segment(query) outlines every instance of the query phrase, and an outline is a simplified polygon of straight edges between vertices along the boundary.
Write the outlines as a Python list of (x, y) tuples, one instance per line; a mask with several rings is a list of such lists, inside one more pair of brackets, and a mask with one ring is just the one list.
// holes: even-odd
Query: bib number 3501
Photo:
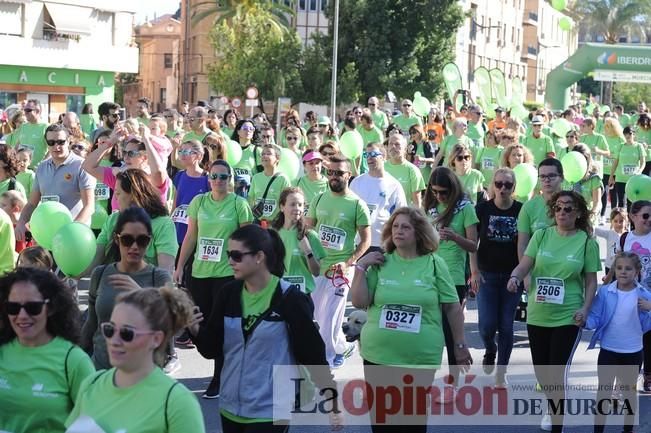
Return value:
[(382, 309), (379, 324), (380, 328), (385, 329), (413, 333), (420, 333), (422, 310), (422, 306), (413, 305), (385, 304)]
[(548, 278), (536, 278), (536, 286), (535, 301), (538, 303), (542, 303), (563, 304), (564, 298), (564, 279)]
[(346, 232), (343, 230), (335, 227), (324, 225), (322, 224), (319, 228), (319, 234), (322, 245), (326, 248), (332, 249), (340, 251), (344, 249), (344, 247), (346, 240)]

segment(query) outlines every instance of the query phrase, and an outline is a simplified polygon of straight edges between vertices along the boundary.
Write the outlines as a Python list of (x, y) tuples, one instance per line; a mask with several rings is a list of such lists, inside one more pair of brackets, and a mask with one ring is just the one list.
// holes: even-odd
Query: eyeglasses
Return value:
[(370, 103), (366, 105), (370, 106), (376, 106), (376, 104), (372, 103)]
[(254, 131), (256, 129), (252, 126), (247, 126), (245, 125), (240, 128), (241, 131), (245, 131), (250, 132)]
[(447, 197), (449, 195), (449, 191), (446, 189), (441, 190), (439, 189), (435, 189), (433, 184), (430, 188), (432, 192), (435, 196)]
[(328, 177), (343, 177), (349, 171), (327, 169), (329, 170), (326, 170), (326, 173)]
[(236, 250), (232, 250), (234, 251), (226, 251), (227, 257), (233, 261), (234, 262), (238, 263), (242, 262), (243, 259), (245, 255), (253, 255), (257, 253), (257, 252), (248, 251), (244, 252)]
[(164, 115), (165, 118), (174, 118), (174, 116), (172, 115)]
[(47, 145), (51, 147), (57, 145), (64, 145), (67, 143), (67, 139), (63, 139), (65, 140), (46, 140)]
[(273, 137), (273, 135), (262, 135), (262, 138), (265, 139), (272, 139)]
[(118, 113), (109, 113), (108, 116), (109, 117), (116, 119), (119, 119), (120, 118), (120, 114)]
[(368, 152), (363, 152), (363, 156), (366, 158), (373, 158), (381, 156), (383, 156), (382, 152), (381, 152), (377, 150), (373, 150)]
[(128, 158), (133, 158), (141, 155), (142, 152), (138, 150), (128, 150), (130, 151), (125, 151), (123, 155)]
[(458, 155), (457, 157), (456, 155), (456, 160), (460, 162), (461, 161), (469, 161), (471, 159), (471, 155)]
[(127, 234), (118, 234), (117, 236), (120, 242), (123, 247), (131, 247), (135, 242), (139, 248), (146, 248), (149, 244), (152, 238), (148, 235), (141, 235), (135, 236)]
[(189, 156), (196, 153), (194, 150), (181, 150), (178, 152), (180, 156)]
[(42, 313), (44, 305), (48, 304), (50, 300), (46, 299), (42, 301), (30, 301), (25, 303), (21, 303), (8, 301), (5, 304), (5, 310), (8, 315), (18, 315), (23, 308), (27, 314), (31, 316), (36, 316)]
[(410, 107), (413, 105), (409, 104), (402, 104), (402, 107)]
[(83, 145), (77, 144), (75, 144), (71, 146), (71, 148), (72, 150), (81, 151), (85, 150), (85, 147)]
[(287, 136), (286, 139), (288, 141), (297, 141), (298, 139), (298, 137), (293, 137)]
[(552, 181), (559, 177), (559, 174), (549, 174), (547, 175), (539, 175), (538, 177), (540, 181)]
[(218, 179), (223, 181), (228, 179), (232, 176), (230, 174), (222, 173), (211, 173), (210, 172), (209, 177), (211, 180), (216, 180)]
[[(128, 343), (133, 341), (137, 336), (154, 334), (157, 331), (140, 331), (130, 327), (123, 326), (118, 329), (118, 335), (122, 341)], [(105, 322), (99, 325), (103, 336), (107, 339), (111, 339), (115, 335), (116, 327), (113, 323)]]
[(565, 206), (555, 205), (554, 208), (555, 213), (558, 213), (562, 211), (566, 213), (572, 213), (576, 208), (572, 206)]
[(31, 108), (25, 108), (22, 110), (26, 113), (30, 113), (36, 110), (33, 109)]
[(575, 139), (579, 138), (577, 136), (573, 134), (568, 134), (570, 135), (566, 135), (566, 139)]
[(511, 182), (507, 182), (495, 181), (494, 184), (497, 189), (501, 189), (504, 187), (508, 190), (512, 189), (514, 185), (515, 184)]

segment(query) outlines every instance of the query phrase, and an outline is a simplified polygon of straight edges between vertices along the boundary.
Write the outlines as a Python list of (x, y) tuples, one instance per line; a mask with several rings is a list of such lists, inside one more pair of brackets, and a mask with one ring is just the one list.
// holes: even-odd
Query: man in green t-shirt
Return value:
[(202, 142), (206, 135), (212, 131), (206, 127), (207, 113), (206, 108), (197, 106), (192, 109), (186, 117), (186, 119), (189, 123), (191, 130), (183, 136), (182, 143), (191, 140), (195, 140)]
[(468, 113), (469, 117), (467, 127), (468, 125), (467, 135), (473, 143), (473, 147), (477, 149), (483, 146), (484, 142), (485, 131), (485, 127), (483, 120), (484, 115), (482, 110), (479, 105), (470, 105)]
[(544, 118), (541, 116), (534, 116), (532, 119), (532, 134), (525, 137), (522, 144), (530, 150), (534, 159), (534, 165), (538, 165), (544, 158), (553, 158), (556, 156), (555, 149), (552, 139), (542, 132), (544, 125)]
[(45, 139), (45, 131), (48, 125), (40, 121), (41, 109), (41, 105), (39, 101), (35, 99), (29, 99), (23, 109), (27, 121), (21, 125), (15, 133), (16, 136), (14, 141), (18, 146), (29, 147), (33, 151), (31, 168), (35, 167), (46, 157), (47, 151), (47, 147)]
[(407, 145), (406, 140), (402, 135), (394, 134), (389, 139), (388, 148), (389, 160), (385, 166), (386, 171), (400, 182), (409, 205), (418, 208), (422, 206), (421, 193), (425, 188), (425, 183), (420, 170), (413, 164), (405, 159)]
[(356, 128), (362, 137), (365, 148), (368, 144), (377, 143), (382, 143), (384, 139), (382, 131), (375, 125), (372, 115), (369, 113), (363, 113), (361, 117), (361, 122)]
[(420, 117), (413, 113), (412, 108), (412, 101), (408, 99), (403, 99), (401, 106), (401, 113), (393, 118), (393, 122), (399, 127), (403, 135), (406, 136), (408, 135), (409, 128), (414, 125), (422, 125), (422, 121)]
[(384, 112), (379, 109), (379, 99), (374, 96), (369, 98), (367, 105), (374, 123), (380, 130), (385, 131), (388, 126), (388, 120), (387, 116)]
[(137, 100), (136, 109), (137, 116), (136, 119), (139, 123), (148, 126), (150, 118), (151, 118), (150, 111), (151, 100), (146, 97), (142, 97)]
[[(369, 224), (370, 218), (368, 207), (363, 201), (349, 190), (348, 185), (351, 175), (351, 168), (348, 159), (341, 154), (330, 157), (329, 169), (327, 170), (329, 191), (317, 196), (310, 205), (306, 224), (316, 229), (326, 254), (321, 263), (321, 275), (316, 280), (316, 288), (312, 295), (315, 308), (314, 319), (319, 323), (320, 333), (326, 346), (326, 358), (333, 368), (342, 367), (346, 355), (353, 351), (347, 346), (341, 327), (343, 322), (349, 283), (345, 283), (343, 278), (352, 281), (353, 267), (357, 259), (361, 257), (370, 245), (371, 236)], [(355, 234), (359, 234), (359, 242), (355, 248)]]

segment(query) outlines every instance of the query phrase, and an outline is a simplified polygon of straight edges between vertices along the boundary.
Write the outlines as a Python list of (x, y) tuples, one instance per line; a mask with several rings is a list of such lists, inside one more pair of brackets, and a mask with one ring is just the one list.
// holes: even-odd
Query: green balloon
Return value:
[(522, 105), (518, 104), (513, 107), (511, 111), (511, 115), (516, 118), (523, 120), (527, 119), (529, 115), (529, 111)]
[(101, 229), (108, 218), (108, 214), (106, 208), (97, 202), (95, 205), (95, 211), (91, 218), (91, 228), (97, 230)]
[(361, 135), (356, 131), (347, 131), (341, 136), (339, 145), (342, 154), (348, 158), (354, 160), (362, 155), (363, 149), (363, 139)]
[(231, 140), (226, 142), (226, 159), (228, 163), (232, 166), (238, 164), (242, 157), (242, 149), (239, 143), (233, 140)]
[(552, 7), (558, 11), (563, 11), (567, 6), (567, 1), (565, 0), (551, 0), (551, 3)]
[(62, 227), (72, 222), (72, 216), (69, 209), (61, 203), (55, 201), (41, 202), (33, 213), (30, 220), (30, 230), (37, 243), (48, 250), (52, 250), (52, 241), (57, 231)]
[[(430, 101), (426, 97), (420, 96), (415, 97), (413, 103), (413, 110), (417, 115), (422, 117), (428, 115), (431, 107)], [(417, 94), (420, 92), (416, 92)]]
[(625, 188), (625, 192), (627, 197), (631, 202), (635, 202), (641, 200), (651, 200), (651, 177), (644, 175), (635, 175), (630, 178), (627, 182)]
[(298, 177), (299, 169), (299, 159), (297, 155), (291, 150), (287, 148), (281, 148), (280, 153), (280, 158), (278, 167), (281, 173), (285, 174), (289, 179), (290, 181), (294, 181)]
[(75, 277), (80, 275), (92, 262), (95, 256), (96, 244), (96, 239), (90, 227), (78, 222), (73, 222), (62, 227), (58, 230), (53, 239), (52, 252), (54, 258), (57, 264), (63, 273), (70, 277)]
[(574, 183), (582, 179), (586, 174), (588, 167), (586, 158), (581, 153), (573, 151), (569, 151), (561, 160), (565, 180)]
[(564, 138), (569, 131), (573, 128), (572, 124), (564, 119), (560, 118), (556, 119), (552, 122), (551, 128), (552, 132), (559, 137)]
[(559, 26), (562, 30), (566, 31), (570, 31), (572, 28), (574, 23), (573, 23), (572, 19), (566, 16), (564, 16), (560, 18), (559, 22)]
[(515, 194), (520, 197), (524, 197), (529, 196), (535, 187), (537, 182), (537, 170), (531, 163), (520, 163), (513, 169), (516, 179)]

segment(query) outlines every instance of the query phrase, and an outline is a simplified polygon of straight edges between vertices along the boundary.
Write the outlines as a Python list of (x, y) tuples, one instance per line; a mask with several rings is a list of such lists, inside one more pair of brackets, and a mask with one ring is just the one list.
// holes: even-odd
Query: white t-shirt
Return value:
[(611, 229), (607, 229), (595, 227), (595, 232), (596, 236), (606, 239), (606, 250), (605, 267), (611, 268), (616, 254), (619, 246), (620, 235)]
[[(641, 277), (641, 283), (646, 289), (651, 290), (651, 232), (643, 236), (636, 235), (632, 232), (629, 232), (625, 238), (624, 251), (628, 251), (636, 253), (640, 258), (642, 264)], [(618, 252), (619, 250), (619, 243), (618, 245)]]
[(353, 179), (350, 185), (350, 189), (366, 203), (369, 209), (370, 214), (371, 246), (382, 246), (381, 236), (383, 227), (390, 217), (391, 213), (396, 209), (407, 206), (406, 198), (401, 184), (392, 176), (385, 172), (383, 177), (372, 177), (368, 172)]
[(602, 336), (601, 343), (601, 348), (618, 353), (635, 353), (642, 350), (642, 329), (639, 317), (637, 304), (638, 302), (638, 294), (637, 290), (624, 291), (617, 289), (617, 295), (618, 297), (616, 307), (612, 317)]

